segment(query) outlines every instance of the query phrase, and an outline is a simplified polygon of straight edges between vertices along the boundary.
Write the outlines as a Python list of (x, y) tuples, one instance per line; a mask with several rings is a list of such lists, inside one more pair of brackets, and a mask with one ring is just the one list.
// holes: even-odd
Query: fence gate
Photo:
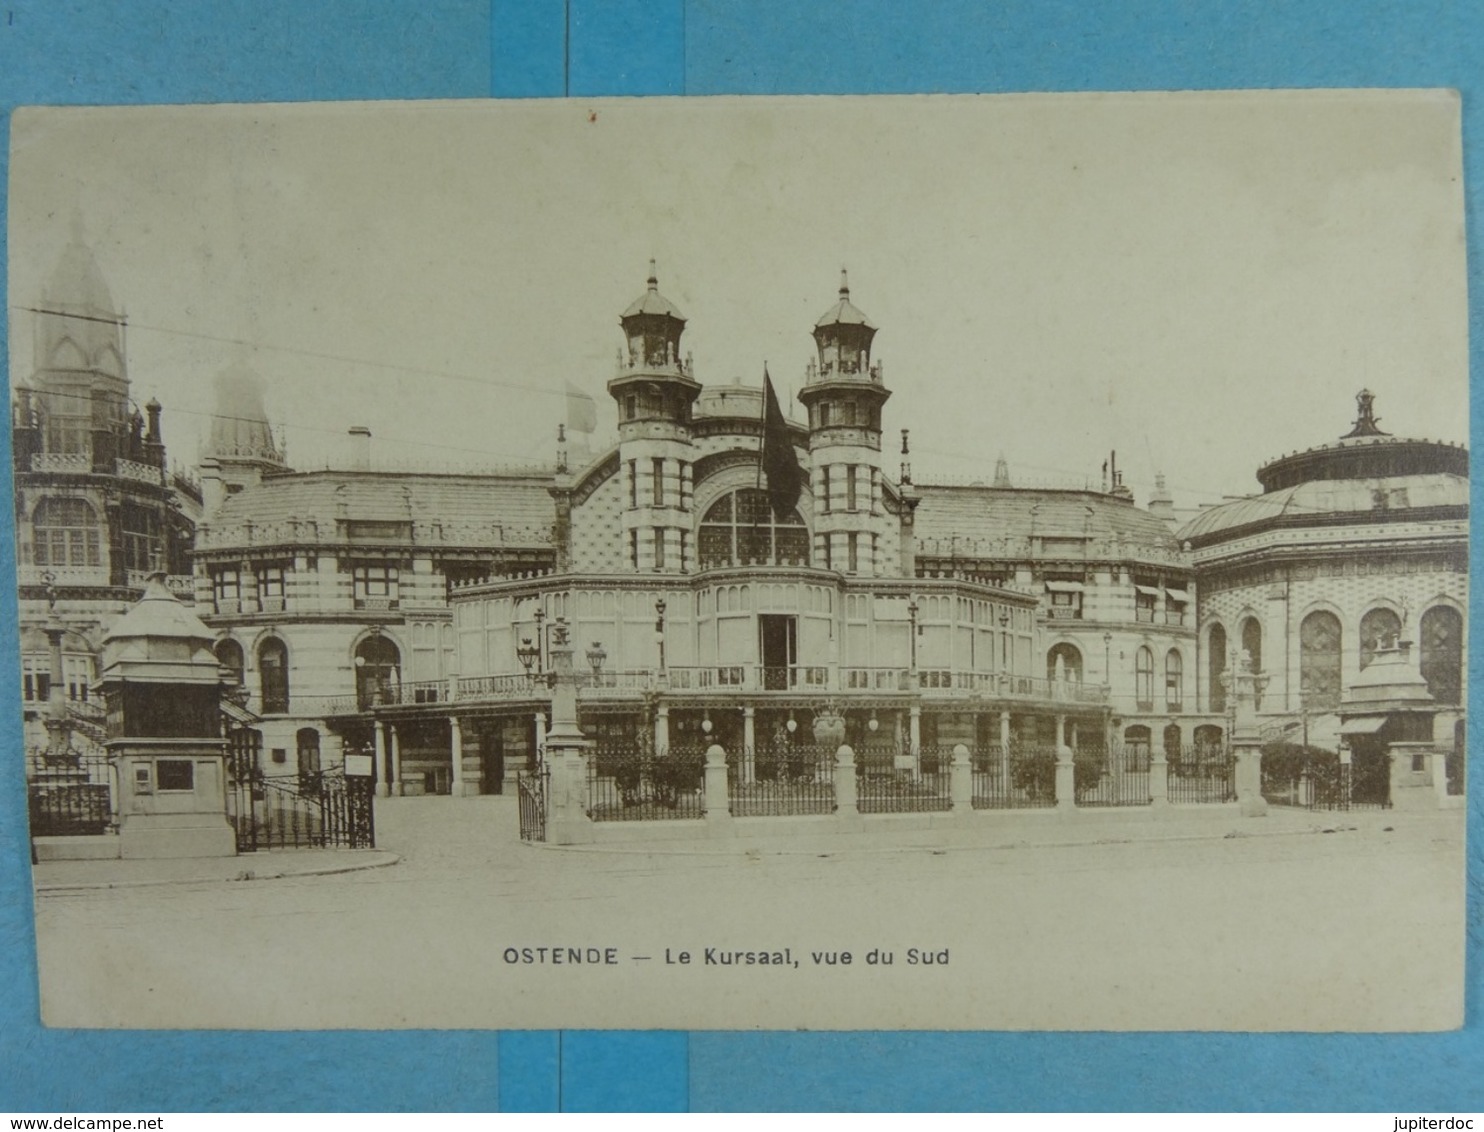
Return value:
[(244, 852), (280, 848), (375, 848), (373, 781), (365, 776), (348, 776), (338, 770), (269, 777), (254, 769), (231, 782), (228, 792), (229, 817), (236, 831), (237, 851)]
[(520, 819), (520, 838), (525, 841), (544, 842), (546, 838), (546, 822), (549, 772), (544, 766), (536, 770), (520, 772), (517, 779)]

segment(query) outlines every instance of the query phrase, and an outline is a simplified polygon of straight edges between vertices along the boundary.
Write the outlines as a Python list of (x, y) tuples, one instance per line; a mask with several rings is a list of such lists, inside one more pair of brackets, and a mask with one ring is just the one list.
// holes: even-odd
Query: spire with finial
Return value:
[(840, 300), (848, 300), (849, 296), (848, 274), (846, 268), (842, 266), (839, 293)]
[(1363, 389), (1356, 394), (1357, 416), (1351, 431), (1340, 439), (1346, 439), (1369, 436), (1382, 436), (1391, 435), (1379, 429), (1379, 419), (1374, 414), (1374, 405), (1375, 395), (1367, 389)]
[(649, 261), (649, 272), (647, 282), (648, 290), (653, 293), (657, 293), (658, 286), (656, 261), (652, 256)]
[[(909, 430), (904, 428), (901, 432), (902, 441), (901, 452), (902, 459), (900, 465), (900, 482), (903, 487), (912, 485), (912, 477), (910, 459)], [(842, 292), (846, 289), (842, 286)]]
[(1008, 469), (1008, 464), (1006, 458), (1002, 452), (998, 457), (996, 462), (993, 481), (993, 488), (1009, 489), (1013, 486)]

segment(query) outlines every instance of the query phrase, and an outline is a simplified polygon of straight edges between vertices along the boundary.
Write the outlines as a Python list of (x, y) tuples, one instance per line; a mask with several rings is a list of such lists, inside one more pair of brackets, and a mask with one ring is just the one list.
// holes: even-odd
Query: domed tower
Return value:
[(200, 460), (204, 512), (208, 515), (216, 511), (227, 496), (259, 482), (264, 474), (285, 470), (286, 466), (269, 426), (264, 401), (264, 382), (258, 373), (243, 364), (235, 364), (220, 372), (215, 379), (215, 400), (209, 439)]
[(851, 301), (847, 275), (842, 269), (838, 302), (818, 320), (813, 331), (819, 357), (807, 367), (806, 383), (798, 396), (809, 412), (811, 464), (813, 468), (815, 564), (845, 572), (872, 575), (881, 572), (875, 534), (875, 520), (882, 512), (881, 449), (881, 413), (890, 393), (883, 383), (881, 364), (871, 364), (870, 351), (876, 328)]
[(35, 318), (34, 341), (33, 402), (37, 415), (39, 450), (48, 453), (88, 456), (96, 469), (111, 472), (115, 456), (126, 455), (119, 447), (129, 428), (128, 400), (129, 384), (125, 368), (124, 317), (117, 309), (94, 256), (83, 240), (80, 221), (74, 220), (70, 239), (43, 290)]
[(659, 293), (655, 265), (651, 259), (647, 290), (619, 318), (627, 343), (619, 353), (617, 374), (607, 386), (618, 407), (621, 472), (625, 486), (624, 535), (630, 564), (636, 571), (678, 573), (693, 568), (692, 522), (693, 454), (691, 436), (692, 407), (702, 387), (693, 379), (691, 361), (680, 354), (680, 339), (687, 321), (677, 308)]

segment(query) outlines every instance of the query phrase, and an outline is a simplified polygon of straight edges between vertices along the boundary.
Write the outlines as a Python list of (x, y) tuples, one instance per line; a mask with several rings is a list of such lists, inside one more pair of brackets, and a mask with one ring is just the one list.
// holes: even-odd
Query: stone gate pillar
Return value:
[(551, 643), (548, 651), (552, 689), (551, 725), (546, 734), (544, 748), (545, 763), (550, 772), (547, 824), (547, 841), (553, 844), (572, 844), (592, 841), (591, 820), (587, 817), (589, 744), (578, 727), (576, 685), (568, 625), (560, 617), (551, 628)]

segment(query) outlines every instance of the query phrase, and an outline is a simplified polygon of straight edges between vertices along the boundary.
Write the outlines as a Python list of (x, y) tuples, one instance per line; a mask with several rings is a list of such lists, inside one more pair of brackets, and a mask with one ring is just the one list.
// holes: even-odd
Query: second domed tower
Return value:
[(813, 329), (818, 358), (808, 366), (805, 384), (798, 396), (809, 412), (811, 462), (813, 469), (815, 564), (853, 574), (871, 575), (881, 572), (875, 520), (882, 512), (881, 441), (882, 409), (890, 394), (883, 382), (881, 365), (871, 363), (871, 346), (877, 329), (851, 301), (847, 276), (842, 269), (838, 301), (818, 321)]
[(659, 292), (655, 265), (651, 259), (647, 290), (619, 318), (627, 344), (619, 353), (617, 375), (607, 383), (618, 409), (621, 473), (625, 484), (624, 535), (631, 567), (645, 572), (681, 573), (692, 568), (695, 549), (691, 546), (693, 469), (691, 434), (692, 407), (702, 387), (693, 377), (690, 359), (681, 357), (680, 342), (687, 319)]

